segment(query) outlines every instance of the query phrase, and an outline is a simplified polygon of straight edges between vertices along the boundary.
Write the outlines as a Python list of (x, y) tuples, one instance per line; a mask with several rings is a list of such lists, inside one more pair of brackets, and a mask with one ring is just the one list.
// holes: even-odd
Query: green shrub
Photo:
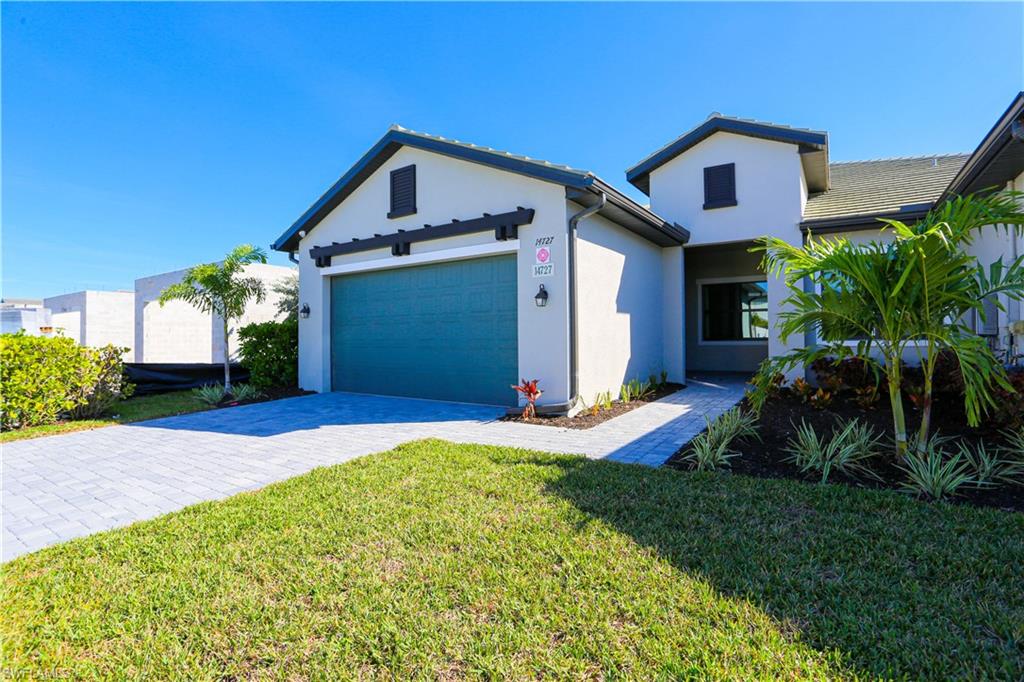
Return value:
[(804, 473), (813, 472), (821, 473), (821, 482), (825, 483), (832, 471), (837, 470), (849, 475), (872, 473), (863, 463), (878, 454), (879, 438), (870, 426), (863, 424), (855, 418), (843, 424), (841, 421), (828, 439), (815, 432), (812, 426), (802, 421), (800, 426), (796, 428), (796, 437), (790, 440), (785, 450), (788, 455), (785, 460), (795, 463)]
[(122, 377), (121, 349), (111, 346), (100, 350), (81, 347), (70, 338), (30, 336), (20, 333), (0, 335), (0, 425), (6, 430), (51, 423), (64, 415), (93, 416), (92, 410), (104, 411), (130, 391)]
[(298, 324), (295, 320), (282, 322), (268, 322), (251, 324), (241, 328), (239, 333), (241, 364), (250, 371), (250, 382), (255, 388), (264, 389), (279, 387), (293, 387), (297, 385), (298, 367)]
[(91, 386), (82, 386), (85, 390), (85, 401), (79, 404), (70, 411), (70, 416), (74, 419), (87, 419), (99, 417), (107, 412), (120, 401), (131, 396), (134, 391), (134, 385), (126, 381), (122, 356), (129, 349), (110, 345), (97, 349), (81, 349), (92, 356), (93, 363), (89, 370), (90, 375), (94, 365), (99, 370), (95, 383)]

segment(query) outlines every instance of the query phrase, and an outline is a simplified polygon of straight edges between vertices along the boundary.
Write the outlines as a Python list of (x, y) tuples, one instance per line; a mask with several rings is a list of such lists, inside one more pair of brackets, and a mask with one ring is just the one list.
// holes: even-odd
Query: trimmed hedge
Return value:
[(131, 387), (123, 381), (121, 355), (126, 349), (111, 346), (101, 349), (93, 349), (80, 346), (72, 339), (61, 337), (35, 337), (20, 333), (0, 335), (0, 425), (5, 430), (52, 423), (62, 416), (93, 416), (107, 409), (118, 400), (130, 393)]
[(241, 363), (250, 373), (249, 383), (259, 389), (297, 387), (298, 363), (298, 321), (254, 323), (241, 328), (239, 332)]

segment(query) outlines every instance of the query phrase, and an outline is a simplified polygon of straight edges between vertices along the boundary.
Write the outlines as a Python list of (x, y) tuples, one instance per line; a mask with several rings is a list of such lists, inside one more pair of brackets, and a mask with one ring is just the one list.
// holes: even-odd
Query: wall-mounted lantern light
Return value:
[(308, 304), (303, 304), (300, 309), (299, 312), (300, 317), (304, 319), (309, 318), (311, 310)]
[(538, 292), (535, 296), (535, 302), (538, 307), (544, 307), (547, 305), (549, 296), (544, 284), (540, 284)]

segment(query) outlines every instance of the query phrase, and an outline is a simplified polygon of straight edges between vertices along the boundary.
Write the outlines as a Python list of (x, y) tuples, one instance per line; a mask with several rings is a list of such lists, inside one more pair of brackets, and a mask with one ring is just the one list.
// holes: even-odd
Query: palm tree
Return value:
[[(923, 220), (911, 226), (892, 220), (884, 221), (894, 240), (855, 245), (844, 238), (809, 238), (802, 248), (770, 236), (759, 240), (766, 271), (784, 278), (788, 291), (777, 326), (783, 339), (814, 329), (820, 344), (767, 360), (755, 380), (754, 406), (762, 405), (772, 376), (823, 357), (858, 357), (887, 378), (898, 455), (906, 454), (908, 441), (901, 392), (903, 359), (908, 350), (918, 356), (924, 376), (924, 401), (921, 427), (916, 441), (923, 448), (930, 428), (933, 373), (940, 350), (950, 350), (957, 358), (965, 384), (964, 401), (969, 424), (978, 425), (982, 413), (994, 404), (990, 393), (994, 384), (1011, 390), (1004, 370), (984, 341), (962, 322), (971, 310), (984, 317), (984, 299), (999, 293), (1018, 299), (1024, 297), (1024, 255), (1007, 266), (1001, 259), (985, 268), (963, 250), (985, 225), (1020, 233), (1024, 231), (1024, 215), (1020, 203), (1024, 194), (1006, 191), (992, 194), (955, 197), (932, 210)], [(804, 278), (816, 285), (813, 291), (804, 291)]]
[(224, 340), (223, 362), (224, 366), (224, 388), (226, 393), (231, 393), (229, 339), (231, 321), (240, 317), (250, 301), (263, 302), (266, 294), (262, 281), (257, 278), (242, 276), (245, 266), (255, 263), (267, 263), (267, 256), (263, 250), (247, 243), (234, 248), (221, 262), (201, 264), (188, 269), (182, 280), (163, 290), (158, 300), (161, 306), (171, 300), (180, 300), (190, 303), (202, 312), (220, 316), (223, 324)]

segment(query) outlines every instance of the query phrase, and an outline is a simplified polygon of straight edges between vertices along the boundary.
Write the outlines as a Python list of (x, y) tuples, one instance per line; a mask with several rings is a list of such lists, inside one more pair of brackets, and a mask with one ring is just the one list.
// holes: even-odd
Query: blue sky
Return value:
[(215, 259), (240, 242), (268, 245), (393, 124), (590, 169), (640, 199), (624, 178), (624, 169), (714, 112), (829, 130), (833, 161), (972, 150), (1024, 83), (1023, 4), (650, 4), (485, 5), (481, 4), (2, 4), (2, 234), (3, 296), (38, 297), (87, 288), (131, 288), (135, 278)]

